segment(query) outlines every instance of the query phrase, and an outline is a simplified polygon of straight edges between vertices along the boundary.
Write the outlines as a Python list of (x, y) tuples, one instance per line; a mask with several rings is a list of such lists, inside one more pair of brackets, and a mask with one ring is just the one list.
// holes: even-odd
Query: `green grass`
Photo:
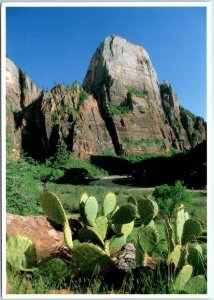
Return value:
[(78, 212), (79, 208), (79, 202), (81, 194), (85, 192), (90, 196), (96, 197), (100, 208), (106, 194), (109, 192), (114, 192), (117, 197), (117, 204), (120, 205), (126, 202), (129, 195), (132, 194), (138, 198), (146, 194), (147, 196), (148, 192), (143, 192), (139, 190), (136, 190), (132, 192), (129, 191), (125, 188), (109, 187), (99, 186), (93, 185), (95, 186), (77, 185), (63, 184), (47, 183), (46, 188), (50, 191), (54, 192), (60, 199), (65, 209), (70, 213), (74, 213)]
[[(133, 140), (128, 140), (126, 139), (122, 141), (122, 143), (123, 147), (128, 148), (136, 147), (137, 146), (154, 145), (160, 145), (161, 147), (165, 147), (165, 141), (162, 139), (153, 139), (155, 140), (149, 139)], [(129, 156), (128, 159), (130, 159)]]
[(148, 91), (145, 91), (147, 90), (141, 91), (139, 90), (134, 87), (129, 86), (125, 86), (130, 94), (140, 98), (143, 98), (148, 100), (149, 99), (149, 95)]
[[(123, 273), (121, 278), (113, 278), (107, 279), (100, 275), (88, 277), (80, 276), (76, 277), (72, 277), (67, 281), (54, 280), (49, 277), (43, 277), (39, 275), (29, 274), (23, 274), (8, 272), (8, 280), (9, 284), (7, 290), (8, 294), (57, 294), (61, 289), (65, 289), (66, 293), (75, 294), (167, 294), (172, 293), (168, 280), (162, 273), (158, 267), (157, 270), (140, 269), (132, 272)], [(115, 284), (112, 282), (114, 281), (118, 282)], [(116, 276), (121, 275), (116, 273)]]
[(122, 103), (118, 106), (111, 104), (109, 104), (109, 112), (111, 116), (118, 115), (118, 116), (125, 115), (132, 111), (132, 109), (128, 103)]

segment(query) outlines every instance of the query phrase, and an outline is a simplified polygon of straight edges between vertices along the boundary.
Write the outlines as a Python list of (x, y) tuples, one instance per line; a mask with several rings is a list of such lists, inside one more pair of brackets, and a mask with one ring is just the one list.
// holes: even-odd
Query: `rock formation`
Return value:
[(55, 229), (45, 217), (33, 216), (23, 216), (15, 215), (7, 213), (6, 219), (6, 223), (7, 227), (6, 229), (7, 235), (19, 235), (27, 237), (34, 242), (38, 258), (40, 259), (55, 251), (59, 246), (64, 245), (64, 239), (63, 232)]
[(24, 125), (23, 123), (20, 123), (20, 116), (22, 115), (22, 111), (33, 102), (37, 99), (41, 92), (41, 89), (19, 68), (7, 57), (6, 62), (6, 109), (7, 135), (7, 139), (12, 143), (13, 151), (19, 152), (22, 147), (22, 137), (21, 132)]
[(171, 86), (166, 82), (160, 85), (148, 54), (144, 48), (130, 43), (121, 37), (111, 35), (106, 38), (96, 51), (92, 59), (82, 87), (78, 83), (71, 86), (57, 85), (51, 90), (40, 90), (21, 69), (17, 68), (11, 60), (7, 58), (7, 132), (14, 149), (23, 150), (35, 158), (42, 159), (54, 154), (58, 143), (64, 141), (70, 150), (80, 157), (95, 154), (102, 154), (107, 148), (119, 154), (140, 153), (165, 153), (170, 151), (172, 147), (182, 151), (190, 149), (206, 139), (206, 124), (202, 118), (195, 116), (180, 106), (178, 99)]
[[(112, 35), (106, 38), (96, 51), (90, 64), (89, 69), (83, 83), (83, 87), (88, 93), (92, 93), (97, 100), (102, 115), (104, 119), (109, 132), (114, 132), (111, 136), (116, 152), (165, 152), (170, 151), (170, 146), (183, 151), (189, 149), (206, 138), (206, 128), (205, 123), (202, 118), (196, 120), (195, 116), (189, 114), (184, 110), (180, 108), (176, 94), (172, 91), (171, 86), (166, 83), (159, 85), (156, 73), (153, 67), (148, 54), (143, 47), (132, 44), (120, 37)], [(198, 140), (192, 143), (190, 132), (193, 128), (197, 132)], [(200, 126), (195, 124), (200, 122)], [(126, 106), (126, 110), (122, 109)]]

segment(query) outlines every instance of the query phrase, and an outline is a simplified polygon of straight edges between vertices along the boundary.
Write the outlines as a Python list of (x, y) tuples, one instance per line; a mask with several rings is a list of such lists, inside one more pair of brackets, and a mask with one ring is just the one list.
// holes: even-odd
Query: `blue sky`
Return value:
[(15, 8), (7, 8), (6, 18), (7, 22), (6, 31), (7, 55), (21, 68), (42, 88), (51, 88), (55, 82), (62, 82), (69, 84), (76, 80), (82, 83), (92, 56), (96, 49), (106, 36), (113, 34), (119, 35), (136, 44), (143, 46), (149, 54), (160, 83), (164, 80), (168, 80), (172, 85), (178, 96), (181, 105), (206, 119), (206, 7), (175, 7), (125, 8), (119, 7), (91, 8), (25, 8), (17, 7)]

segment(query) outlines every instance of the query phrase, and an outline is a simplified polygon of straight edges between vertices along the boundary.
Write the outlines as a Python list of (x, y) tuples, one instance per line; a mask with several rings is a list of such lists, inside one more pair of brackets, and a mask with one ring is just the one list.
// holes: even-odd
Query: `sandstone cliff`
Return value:
[(68, 87), (60, 84), (49, 90), (42, 90), (20, 69), (7, 57), (7, 138), (12, 141), (13, 149), (18, 151), (22, 150), (35, 158), (42, 159), (54, 154), (58, 143), (64, 141), (70, 150), (80, 157), (95, 154), (101, 154), (107, 149), (114, 151), (118, 154), (141, 153), (153, 152), (158, 153), (165, 153), (170, 151), (172, 147), (182, 151), (188, 150), (206, 139), (206, 124), (202, 118), (195, 116), (180, 106), (177, 96), (170, 85), (166, 82), (160, 85), (155, 71), (153, 67), (148, 54), (144, 48), (133, 44), (118, 36), (108, 36), (98, 48), (92, 59), (82, 87), (78, 83)]
[(21, 133), (23, 125), (19, 120), (22, 113), (23, 109), (29, 105), (37, 99), (41, 92), (41, 89), (19, 68), (8, 58), (6, 60), (6, 110), (7, 134), (7, 138), (12, 144), (14, 152), (19, 152), (22, 147), (22, 137)]
[[(120, 37), (112, 35), (106, 38), (103, 43), (99, 46), (91, 61), (88, 71), (83, 83), (83, 86), (88, 93), (92, 93), (97, 100), (102, 115), (105, 121), (107, 129), (115, 134), (111, 134), (112, 139), (116, 152), (165, 152), (170, 151), (171, 146), (179, 150), (187, 150), (206, 138), (206, 125), (202, 118), (196, 122), (194, 115), (186, 114), (185, 110), (181, 109), (176, 95), (168, 84), (159, 85), (156, 73), (153, 67), (148, 54), (144, 48), (133, 44)], [(192, 136), (190, 133), (193, 127), (198, 139), (192, 142)], [(200, 126), (195, 124), (200, 122)]]
[(22, 131), (23, 149), (35, 158), (41, 159), (55, 154), (58, 142), (65, 142), (70, 150), (80, 157), (103, 152), (106, 148), (113, 149), (110, 137), (107, 131), (106, 131), (104, 122), (100, 116), (96, 100), (94, 98), (83, 91), (79, 84), (75, 84), (70, 87), (66, 87), (63, 85), (58, 85), (50, 91), (43, 91), (38, 99), (23, 112), (23, 120), (25, 120), (25, 125)]

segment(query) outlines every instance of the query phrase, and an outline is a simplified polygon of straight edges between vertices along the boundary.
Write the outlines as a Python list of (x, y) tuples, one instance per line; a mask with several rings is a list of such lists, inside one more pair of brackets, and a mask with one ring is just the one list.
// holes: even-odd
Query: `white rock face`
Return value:
[(7, 100), (7, 108), (9, 108), (11, 110), (16, 110), (20, 109), (20, 96), (21, 90), (20, 92), (19, 74), (19, 70), (13, 62), (8, 58), (6, 60), (6, 80)]
[[(159, 87), (158, 82), (157, 75), (153, 67), (148, 54), (144, 48), (133, 44), (122, 38), (117, 36), (113, 37), (107, 37), (104, 42), (103, 54), (106, 59), (106, 67), (110, 75), (115, 79), (119, 81), (126, 86), (130, 86), (135, 87), (139, 90), (142, 91), (146, 90), (152, 94), (153, 93), (159, 96)], [(160, 98), (158, 96), (158, 101)]]
[[(84, 81), (83, 85), (87, 87), (91, 86), (95, 88), (106, 79), (106, 75), (110, 76), (112, 80), (118, 80), (125, 87), (134, 87), (141, 91), (146, 91), (152, 95), (160, 105), (161, 101), (157, 75), (153, 67), (148, 54), (143, 47), (133, 44), (118, 36), (108, 36), (97, 50), (91, 61), (88, 72)], [(105, 67), (106, 72), (102, 72)]]
[(21, 109), (32, 103), (33, 101), (37, 99), (41, 92), (41, 89), (20, 69), (8, 58), (6, 60), (6, 80), (7, 102), (7, 108), (8, 108), (13, 111), (15, 110), (16, 111)]

